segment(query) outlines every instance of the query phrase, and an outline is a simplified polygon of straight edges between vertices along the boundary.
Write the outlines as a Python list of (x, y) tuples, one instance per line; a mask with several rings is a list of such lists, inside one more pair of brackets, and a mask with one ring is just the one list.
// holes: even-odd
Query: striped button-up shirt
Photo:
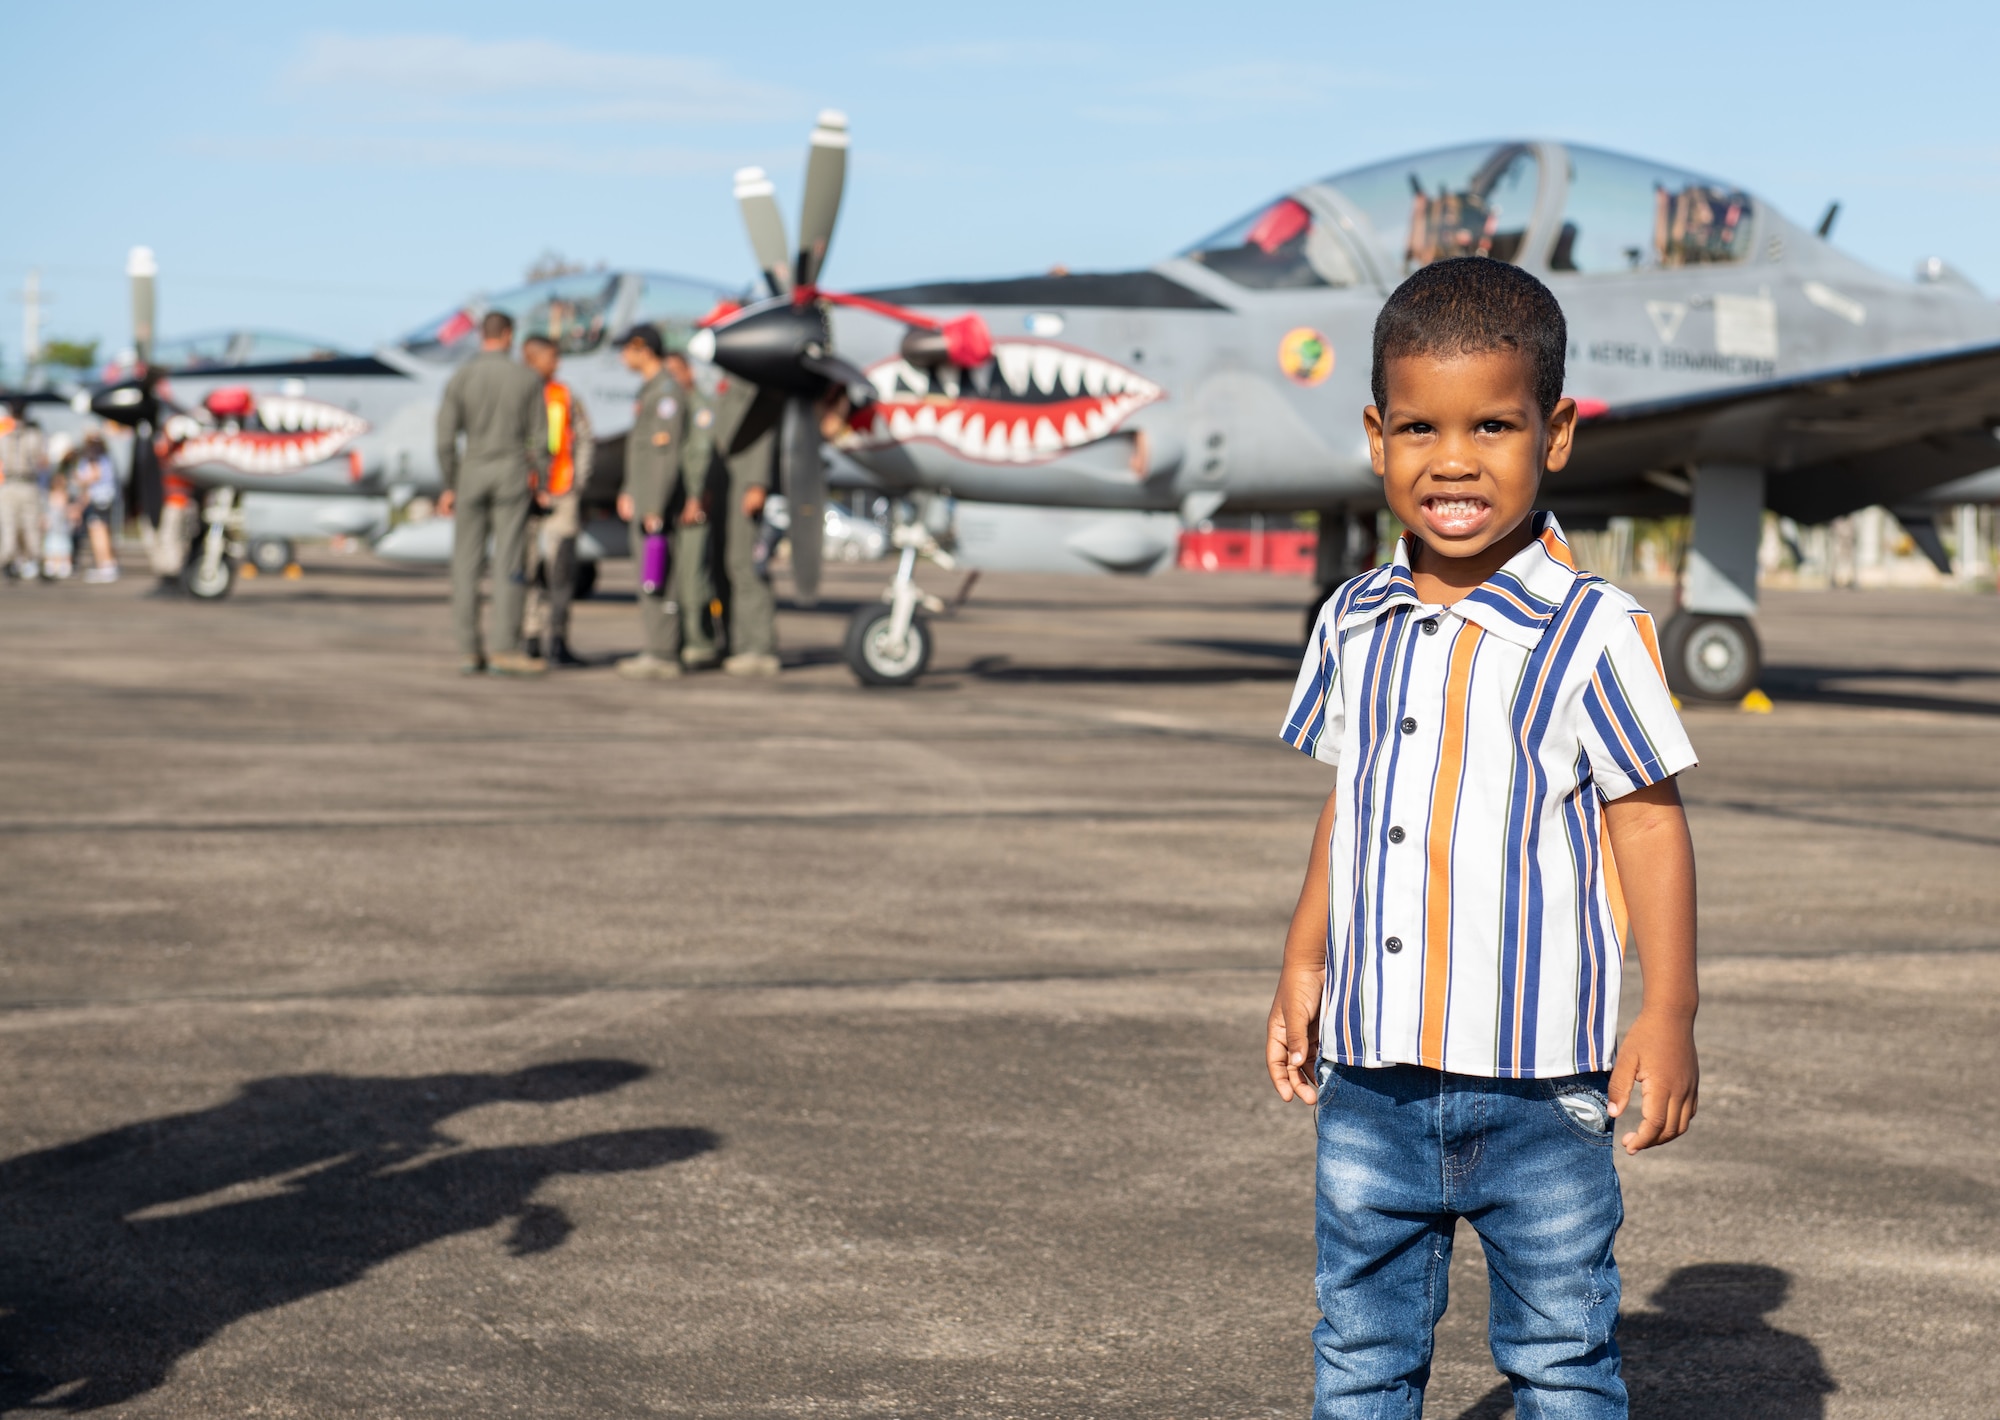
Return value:
[(1652, 619), (1630, 596), (1577, 569), (1553, 516), (1535, 514), (1537, 539), (1490, 579), (1446, 608), (1419, 600), (1402, 543), (1393, 562), (1344, 584), (1319, 614), (1282, 733), (1288, 744), (1338, 769), (1336, 819), (1329, 849), (1327, 983), (1321, 1019), (1321, 1054), (1348, 1065), (1412, 1064), (1487, 1077), (1557, 1077), (1612, 1065), (1626, 915), (1604, 824), (1603, 804), (1674, 775), (1696, 762), (1663, 678)]

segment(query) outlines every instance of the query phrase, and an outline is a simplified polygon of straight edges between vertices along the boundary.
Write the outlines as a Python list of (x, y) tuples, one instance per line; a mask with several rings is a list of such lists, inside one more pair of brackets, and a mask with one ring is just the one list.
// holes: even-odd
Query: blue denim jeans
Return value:
[(1490, 1345), (1496, 1365), (1511, 1383), (1518, 1420), (1623, 1420), (1628, 1408), (1614, 1338), (1621, 1289), (1611, 1246), (1622, 1216), (1603, 1072), (1543, 1080), (1488, 1079), (1405, 1065), (1372, 1069), (1322, 1062), (1318, 1116), (1316, 1293), (1323, 1318), (1315, 1329), (1315, 1420), (1414, 1420), (1421, 1415), (1437, 1323), (1446, 1310), (1448, 1273), (1456, 1219), (1470, 1220), (1486, 1249), (1491, 1293)]

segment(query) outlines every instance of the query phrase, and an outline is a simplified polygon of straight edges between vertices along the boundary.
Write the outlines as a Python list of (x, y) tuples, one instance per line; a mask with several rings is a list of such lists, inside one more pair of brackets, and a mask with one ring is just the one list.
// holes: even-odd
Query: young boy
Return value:
[[(1575, 569), (1555, 519), (1533, 510), (1542, 474), (1568, 462), (1577, 408), (1561, 396), (1567, 331), (1557, 300), (1532, 275), (1496, 260), (1466, 257), (1424, 267), (1392, 294), (1376, 323), (1368, 439), (1389, 507), (1410, 530), (1391, 563), (1344, 584), (1319, 615), (1283, 733), (1288, 743), (1338, 770), (1320, 817), (1268, 1024), (1267, 1063), (1279, 1095), (1318, 1106), (1315, 1420), (1420, 1415), (1457, 1218), (1474, 1224), (1490, 1264), (1492, 1351), (1522, 1418), (1626, 1416), (1614, 1339), (1620, 1286), (1611, 1245), (1623, 1211), (1612, 1163), (1612, 1123), (1642, 1083), (1642, 1121), (1621, 1140), (1628, 1153), (1670, 1141), (1689, 1126), (1697, 1093), (1693, 852), (1672, 776), (1696, 763), (1662, 678), (1651, 619), (1628, 595)], [(1644, 1006), (1613, 1060), (1622, 952), (1634, 942), (1644, 974)]]

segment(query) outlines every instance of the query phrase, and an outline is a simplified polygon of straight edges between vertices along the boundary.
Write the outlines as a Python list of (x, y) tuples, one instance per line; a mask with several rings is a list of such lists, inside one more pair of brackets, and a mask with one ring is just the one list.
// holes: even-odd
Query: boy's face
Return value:
[(1385, 373), (1387, 409), (1369, 406), (1364, 414), (1375, 474), (1383, 479), (1388, 506), (1434, 553), (1451, 558), (1474, 558), (1516, 533), (1533, 510), (1543, 470), (1560, 470), (1568, 461), (1574, 429), (1575, 403), (1565, 397), (1545, 421), (1536, 402), (1529, 359), (1515, 352), (1500, 351), (1447, 357), (1413, 356), (1389, 360)]
[(521, 359), (532, 370), (546, 380), (554, 377), (558, 364), (558, 355), (554, 347), (538, 343), (524, 346)]

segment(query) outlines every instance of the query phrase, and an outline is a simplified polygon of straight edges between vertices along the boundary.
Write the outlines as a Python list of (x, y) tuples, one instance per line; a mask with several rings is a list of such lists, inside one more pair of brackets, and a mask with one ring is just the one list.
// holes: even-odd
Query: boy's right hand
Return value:
[(1267, 1023), (1267, 1065), (1273, 1084), (1282, 1099), (1289, 1102), (1295, 1098), (1309, 1104), (1317, 1103), (1317, 1088), (1314, 1072), (1318, 1055), (1317, 1020), (1324, 988), (1324, 970), (1283, 969)]

